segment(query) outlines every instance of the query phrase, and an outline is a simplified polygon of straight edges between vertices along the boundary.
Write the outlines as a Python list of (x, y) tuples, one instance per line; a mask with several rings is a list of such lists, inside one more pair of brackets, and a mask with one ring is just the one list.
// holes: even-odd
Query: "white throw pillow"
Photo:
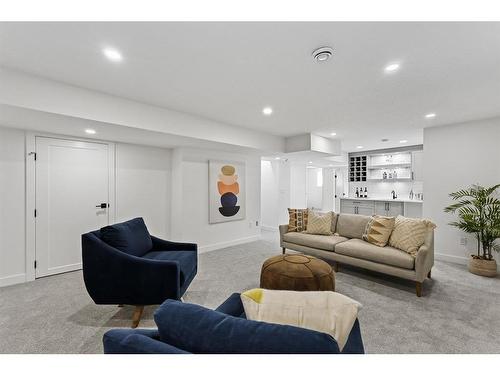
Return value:
[(319, 291), (303, 292), (280, 290), (252, 289), (241, 294), (241, 298), (247, 319), (258, 321), (295, 326), (310, 329), (331, 335), (337, 342), (341, 351), (344, 347), (362, 305), (358, 302), (339, 293), (328, 291)]

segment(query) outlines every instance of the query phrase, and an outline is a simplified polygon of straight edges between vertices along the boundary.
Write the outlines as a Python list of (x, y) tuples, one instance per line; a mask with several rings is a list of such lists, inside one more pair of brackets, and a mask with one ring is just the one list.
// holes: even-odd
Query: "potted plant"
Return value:
[(497, 273), (497, 265), (492, 255), (492, 251), (500, 251), (500, 245), (496, 240), (500, 238), (500, 201), (496, 190), (500, 187), (500, 183), (496, 185), (488, 188), (477, 185), (473, 185), (469, 188), (465, 189), (449, 194), (452, 199), (457, 202), (450, 205), (443, 210), (446, 212), (457, 213), (459, 219), (449, 224), (456, 227), (467, 233), (471, 233), (475, 235), (477, 242), (477, 255), (471, 255), (469, 262), (469, 272), (483, 276), (494, 277)]

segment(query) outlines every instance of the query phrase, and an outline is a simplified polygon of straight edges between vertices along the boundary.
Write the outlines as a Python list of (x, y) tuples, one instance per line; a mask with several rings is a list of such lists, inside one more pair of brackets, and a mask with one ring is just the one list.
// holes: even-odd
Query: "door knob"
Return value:
[(109, 207), (109, 204), (105, 203), (100, 203), (102, 204), (96, 205), (96, 209), (97, 208), (105, 209)]

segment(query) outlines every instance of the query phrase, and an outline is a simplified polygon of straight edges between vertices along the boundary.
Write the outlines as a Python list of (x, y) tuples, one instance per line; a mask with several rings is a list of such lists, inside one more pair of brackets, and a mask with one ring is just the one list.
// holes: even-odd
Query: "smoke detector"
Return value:
[(312, 54), (313, 58), (318, 62), (324, 62), (330, 59), (330, 58), (333, 54), (333, 49), (330, 47), (322, 47), (313, 51)]

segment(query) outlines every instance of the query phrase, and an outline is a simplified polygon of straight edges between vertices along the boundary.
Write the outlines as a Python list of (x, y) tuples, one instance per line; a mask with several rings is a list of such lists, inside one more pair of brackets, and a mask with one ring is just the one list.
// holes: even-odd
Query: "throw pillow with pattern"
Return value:
[(396, 219), (394, 229), (389, 240), (389, 245), (402, 250), (408, 253), (415, 258), (419, 249), (424, 243), (428, 230), (433, 229), (437, 226), (429, 220), (425, 219), (408, 218), (399, 215)]
[(311, 234), (328, 235), (332, 235), (333, 233), (331, 229), (332, 227), (332, 212), (323, 213), (315, 211), (309, 211), (307, 229), (305, 233)]
[(306, 230), (308, 221), (308, 209), (294, 209), (288, 208), (289, 218), (288, 232), (301, 232)]
[(367, 224), (363, 236), (362, 235), (363, 240), (373, 244), (380, 247), (383, 247), (387, 245), (395, 224), (395, 217), (386, 217), (382, 216), (374, 215)]

